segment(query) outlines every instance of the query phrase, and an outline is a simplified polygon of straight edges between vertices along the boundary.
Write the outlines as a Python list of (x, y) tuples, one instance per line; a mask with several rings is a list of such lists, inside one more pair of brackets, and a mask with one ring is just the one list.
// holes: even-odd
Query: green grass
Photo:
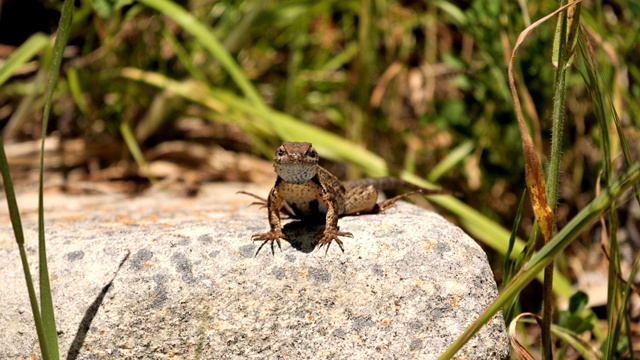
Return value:
[[(53, 96), (57, 83), (64, 50), (68, 39), (73, 11), (73, 1), (65, 0), (61, 12), (61, 16), (56, 39), (53, 46), (53, 52), (49, 66), (49, 80), (46, 87), (44, 103), (40, 155), (39, 178), (38, 231), (38, 241), (40, 298), (38, 303), (25, 249), (25, 241), (18, 207), (12, 182), (7, 158), (4, 149), (4, 144), (0, 138), (0, 167), (11, 221), (19, 251), (36, 330), (38, 337), (42, 358), (56, 360), (60, 358), (52, 293), (49, 278), (45, 236), (44, 213), (44, 152), (48, 121), (50, 116)], [(36, 34), (23, 44), (11, 57), (0, 70), (0, 85), (18, 69), (19, 65), (29, 61), (36, 53), (47, 45), (46, 37)]]

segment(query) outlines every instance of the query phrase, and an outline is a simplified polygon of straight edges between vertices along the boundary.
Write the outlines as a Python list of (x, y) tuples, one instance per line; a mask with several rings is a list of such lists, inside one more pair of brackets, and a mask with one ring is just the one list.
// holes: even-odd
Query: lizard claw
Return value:
[(317, 234), (322, 236), (319, 242), (319, 248), (321, 248), (325, 245), (327, 246), (325, 252), (326, 255), (333, 240), (336, 242), (344, 254), (343, 242), (339, 238), (339, 236), (344, 236), (353, 238), (352, 233), (348, 232), (342, 232), (335, 229), (331, 230), (326, 228), (324, 231)]
[(260, 246), (256, 252), (256, 256), (262, 248), (267, 242), (270, 242), (272, 253), (274, 255), (274, 242), (277, 243), (279, 249), (282, 251), (280, 239), (288, 241), (288, 237), (280, 230), (276, 231), (272, 231), (265, 233), (254, 234), (252, 237), (252, 241), (264, 241)]

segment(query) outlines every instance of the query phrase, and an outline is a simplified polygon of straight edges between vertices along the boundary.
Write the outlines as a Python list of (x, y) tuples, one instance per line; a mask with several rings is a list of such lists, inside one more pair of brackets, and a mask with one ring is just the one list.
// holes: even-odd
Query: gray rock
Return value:
[[(230, 184), (208, 185), (197, 199), (186, 199), (164, 194), (134, 198), (107, 195), (83, 197), (52, 195), (46, 198), (49, 265), (63, 359), (175, 358), (230, 359), (258, 358), (323, 359), (436, 359), (498, 294), (484, 251), (460, 229), (435, 214), (402, 202), (384, 214), (341, 218), (341, 230), (353, 232), (354, 238), (344, 238), (345, 254), (335, 244), (327, 251), (315, 249), (314, 234), (322, 228), (291, 223), (285, 227), (293, 243), (283, 242), (282, 250), (265, 245), (256, 256), (259, 245), (249, 241), (252, 234), (268, 230), (266, 210), (248, 206), (252, 199), (234, 192), (242, 189), (266, 195), (269, 189)], [(24, 359), (39, 351), (19, 257), (3, 202), (0, 223), (0, 359)], [(503, 320), (499, 313), (456, 356), (465, 359), (506, 359), (509, 355), (509, 344)], [(19, 204), (26, 215), (24, 221), (28, 252), (33, 274), (37, 274), (37, 233), (32, 195), (19, 196)]]

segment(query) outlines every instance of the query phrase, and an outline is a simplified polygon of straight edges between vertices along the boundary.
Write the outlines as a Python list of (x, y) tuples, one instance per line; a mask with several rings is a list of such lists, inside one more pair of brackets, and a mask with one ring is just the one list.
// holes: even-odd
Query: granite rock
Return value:
[[(252, 234), (268, 230), (266, 210), (247, 206), (254, 200), (234, 193), (240, 189), (266, 195), (269, 189), (240, 184), (208, 184), (198, 198), (188, 199), (161, 193), (133, 198), (118, 195), (74, 196), (55, 194), (46, 196), (46, 228), (50, 270), (62, 358), (73, 359), (114, 359), (137, 358), (210, 359), (279, 358), (300, 359), (436, 359), (498, 294), (484, 251), (463, 231), (436, 214), (403, 202), (383, 214), (341, 218), (340, 230), (353, 232), (354, 238), (344, 238), (345, 253), (333, 244), (326, 255), (313, 235), (323, 228), (291, 222), (284, 227), (292, 243), (283, 242), (282, 250), (266, 245), (256, 254), (260, 244), (250, 240)], [(16, 245), (4, 204), (0, 216), (0, 359), (24, 359), (39, 353), (33, 320)], [(499, 313), (455, 356), (461, 359), (508, 359), (510, 349), (503, 319)], [(37, 274), (37, 227), (33, 193), (19, 196), (32, 273)]]

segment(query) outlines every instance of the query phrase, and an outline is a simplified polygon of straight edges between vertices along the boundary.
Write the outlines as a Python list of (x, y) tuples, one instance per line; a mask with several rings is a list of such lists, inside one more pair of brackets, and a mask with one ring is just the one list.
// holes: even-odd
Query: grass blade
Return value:
[(622, 304), (624, 310), (625, 320), (624, 324), (625, 326), (625, 331), (627, 335), (627, 342), (629, 347), (628, 351), (630, 354), (634, 354), (633, 343), (633, 333), (631, 329), (632, 319), (627, 306), (630, 297), (632, 293), (631, 284), (633, 284), (640, 260), (640, 253), (637, 253), (628, 278), (624, 285)]
[(51, 359), (47, 338), (44, 332), (40, 310), (31, 275), (24, 245), (24, 236), (19, 212), (14, 190), (10, 176), (8, 163), (4, 148), (2, 137), (0, 135), (0, 171), (2, 175), (10, 218), (16, 241), (18, 246), (27, 288), (34, 321), (43, 359)]
[(209, 28), (200, 22), (182, 7), (168, 0), (139, 0), (139, 2), (160, 12), (176, 21), (183, 29), (192, 34), (201, 45), (215, 58), (219, 61), (222, 66), (253, 105), (262, 108), (266, 107), (261, 97), (251, 82), (245, 77), (243, 72), (236, 62)]
[(142, 172), (149, 180), (154, 185), (157, 181), (153, 175), (149, 172), (148, 167), (141, 150), (131, 129), (129, 125), (126, 121), (121, 121), (120, 126), (120, 131), (123, 138), (130, 152), (138, 166)]
[(74, 2), (71, 0), (65, 0), (62, 6), (61, 15), (56, 38), (53, 50), (53, 55), (49, 70), (50, 74), (45, 95), (41, 140), (39, 179), (38, 237), (39, 251), (39, 268), (41, 307), (42, 313), (42, 323), (47, 340), (47, 343), (50, 347), (50, 358), (55, 360), (59, 359), (59, 352), (54, 310), (48, 271), (46, 248), (44, 218), (44, 164), (45, 142), (47, 131), (47, 126), (51, 111), (51, 106), (53, 95), (57, 82), (64, 51), (68, 39), (74, 7)]
[(45, 47), (49, 44), (49, 38), (43, 34), (39, 33), (36, 33), (27, 40), (14, 52), (11, 55), (0, 67), (0, 86), (6, 82), (19, 68), (22, 65), (31, 59)]
[[(514, 263), (511, 259), (513, 249), (516, 239), (516, 233), (520, 224), (522, 212), (526, 197), (526, 191), (522, 194), (521, 198), (512, 229), (511, 235), (509, 239), (509, 244), (503, 265), (503, 270), (501, 288), (504, 288), (511, 279), (512, 271), (514, 271)], [(513, 301), (504, 308), (503, 313), (505, 323), (509, 324), (513, 318), (518, 297), (515, 297)]]
[(435, 182), (442, 176), (447, 173), (465, 159), (475, 148), (475, 144), (471, 141), (465, 141), (454, 149), (441, 161), (435, 166), (431, 169), (427, 177), (430, 182)]
[[(554, 60), (556, 69), (554, 83), (554, 93), (552, 113), (552, 132), (551, 151), (548, 172), (548, 178), (546, 192), (548, 204), (553, 214), (551, 221), (551, 234), (547, 235), (544, 231), (545, 243), (551, 240), (551, 235), (557, 232), (556, 224), (558, 192), (560, 180), (560, 165), (562, 157), (564, 122), (564, 114), (566, 110), (566, 80), (570, 62), (568, 58), (572, 55), (568, 54), (567, 43), (567, 35), (569, 31), (568, 14), (575, 6), (559, 14), (556, 33), (554, 41)], [(552, 291), (554, 262), (551, 262), (545, 270), (544, 275), (543, 300), (541, 331), (541, 339), (544, 359), (553, 359), (552, 351), (551, 328), (553, 317), (554, 301)], [(576, 18), (572, 19), (571, 24), (577, 24), (579, 20), (579, 12), (575, 12)], [(561, 5), (566, 3), (562, 0)]]

